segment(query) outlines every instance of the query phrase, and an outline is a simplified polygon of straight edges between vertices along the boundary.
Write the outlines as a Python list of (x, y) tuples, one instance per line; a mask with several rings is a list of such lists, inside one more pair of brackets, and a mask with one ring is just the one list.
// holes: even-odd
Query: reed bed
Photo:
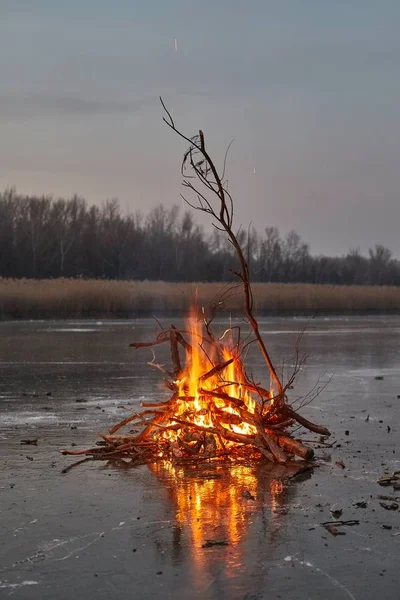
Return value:
[[(220, 283), (174, 283), (159, 281), (126, 281), (70, 279), (37, 280), (27, 279), (0, 279), (0, 319), (12, 319), (122, 317), (187, 313), (196, 299), (199, 305), (207, 307), (228, 285)], [(255, 308), (258, 313), (275, 315), (372, 313), (400, 313), (400, 287), (378, 286), (344, 286), (300, 284), (255, 283), (253, 287), (255, 298)], [(232, 313), (242, 312), (242, 294), (233, 290), (233, 294), (223, 302), (222, 308)]]

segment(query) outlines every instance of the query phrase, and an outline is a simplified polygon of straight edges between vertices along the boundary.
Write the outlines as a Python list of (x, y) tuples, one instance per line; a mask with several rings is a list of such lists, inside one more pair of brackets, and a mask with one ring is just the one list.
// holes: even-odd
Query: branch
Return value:
[[(183, 185), (195, 193), (198, 200), (199, 205), (190, 205), (197, 210), (210, 214), (222, 230), (226, 233), (236, 252), (240, 265), (240, 273), (238, 273), (243, 285), (245, 312), (253, 331), (264, 359), (267, 364), (273, 381), (277, 389), (277, 403), (282, 406), (284, 402), (284, 390), (260, 333), (258, 324), (253, 314), (253, 294), (250, 281), (248, 264), (237, 238), (232, 229), (233, 221), (233, 200), (223, 183), (225, 171), (219, 176), (216, 166), (207, 150), (204, 133), (200, 129), (198, 135), (190, 138), (184, 134), (176, 127), (171, 115), (161, 97), (161, 103), (168, 117), (168, 121), (164, 116), (164, 121), (176, 134), (189, 143), (189, 148), (184, 155), (182, 165), (184, 174), (188, 161), (200, 186), (202, 185), (218, 199), (219, 207), (218, 211), (214, 209), (211, 203), (201, 191), (185, 178)], [(194, 156), (199, 156), (201, 160), (195, 160)]]

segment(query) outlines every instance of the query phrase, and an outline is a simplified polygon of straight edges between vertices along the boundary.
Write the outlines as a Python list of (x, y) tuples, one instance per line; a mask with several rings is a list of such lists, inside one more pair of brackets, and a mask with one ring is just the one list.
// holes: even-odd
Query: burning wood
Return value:
[[(284, 388), (282, 388), (283, 402), (275, 387), (268, 390), (249, 379), (241, 358), (241, 348), (233, 339), (233, 334), (224, 336), (222, 341), (216, 338), (194, 313), (189, 319), (184, 332), (175, 329), (163, 330), (152, 345), (169, 341), (173, 366), (171, 378), (167, 380), (168, 387), (175, 390), (169, 401), (151, 404), (143, 403), (143, 410), (131, 415), (112, 427), (107, 435), (100, 435), (104, 443), (98, 447), (77, 451), (63, 451), (64, 454), (86, 455), (104, 459), (123, 459), (133, 462), (149, 459), (165, 459), (177, 461), (210, 460), (230, 456), (254, 458), (262, 456), (271, 461), (285, 463), (294, 456), (309, 460), (313, 457), (313, 450), (290, 436), (290, 429), (295, 422), (312, 431), (329, 436), (328, 430), (303, 418), (288, 405)], [(133, 425), (143, 429), (137, 434), (117, 434), (122, 428)], [(183, 345), (184, 356), (183, 367), (177, 345), (177, 333), (186, 341)], [(149, 344), (135, 342), (130, 345), (135, 348), (145, 347)]]
[[(295, 423), (324, 436), (330, 433), (325, 427), (312, 423), (297, 413), (288, 403), (287, 390), (292, 387), (293, 378), (284, 386), (279, 378), (260, 333), (258, 324), (253, 312), (253, 298), (248, 266), (242, 249), (233, 231), (233, 203), (223, 178), (218, 172), (205, 147), (205, 139), (202, 132), (193, 138), (188, 138), (177, 129), (171, 116), (165, 108), (167, 116), (164, 120), (170, 128), (190, 144), (183, 161), (182, 172), (189, 167), (200, 185), (196, 188), (191, 179), (185, 177), (183, 185), (196, 194), (198, 205), (189, 205), (210, 215), (218, 228), (226, 233), (237, 254), (240, 270), (236, 273), (242, 284), (244, 300), (244, 311), (266, 366), (271, 383), (268, 389), (255, 382), (247, 374), (241, 357), (248, 344), (241, 341), (240, 327), (232, 328), (217, 339), (211, 328), (211, 320), (198, 311), (191, 314), (184, 330), (175, 328), (163, 329), (155, 340), (147, 342), (132, 342), (132, 348), (151, 348), (167, 342), (170, 346), (172, 369), (168, 370), (153, 360), (149, 365), (161, 371), (165, 377), (163, 384), (173, 392), (169, 401), (157, 403), (143, 403), (144, 410), (130, 416), (111, 428), (107, 435), (101, 435), (101, 446), (78, 451), (62, 451), (63, 454), (80, 455), (84, 454), (94, 458), (120, 460), (126, 465), (148, 460), (197, 461), (239, 456), (251, 458), (263, 457), (270, 461), (285, 464), (295, 456), (308, 460), (313, 457), (313, 451), (291, 436), (290, 429)], [(138, 433), (117, 434), (122, 428), (133, 424)], [(215, 209), (207, 194), (217, 198), (218, 204)]]

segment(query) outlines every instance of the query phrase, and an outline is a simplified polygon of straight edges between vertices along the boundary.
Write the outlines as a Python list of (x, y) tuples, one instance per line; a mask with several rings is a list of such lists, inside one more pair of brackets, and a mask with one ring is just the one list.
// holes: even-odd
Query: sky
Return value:
[(400, 258), (400, 1), (394, 0), (140, 0), (0, 0), (0, 189), (13, 186), (21, 193), (52, 194), (56, 197), (77, 194), (98, 205), (108, 198), (117, 197), (125, 211), (147, 211), (158, 204), (181, 204), (180, 160), (186, 147), (163, 123), (159, 95), (173, 112), (176, 124), (191, 136), (200, 128), (205, 132), (210, 152), (220, 166), (229, 141), (235, 140), (229, 153), (227, 171), (230, 192), (234, 195), (236, 224), (247, 227), (250, 222), (260, 231), (273, 224), (284, 234), (294, 228), (316, 253), (339, 255), (357, 247), (364, 253), (377, 243), (384, 245)]

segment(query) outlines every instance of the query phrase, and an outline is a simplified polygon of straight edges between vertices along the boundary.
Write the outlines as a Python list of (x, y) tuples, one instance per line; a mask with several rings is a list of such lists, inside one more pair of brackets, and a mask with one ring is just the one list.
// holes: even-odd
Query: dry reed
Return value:
[[(0, 279), (0, 319), (22, 318), (29, 319), (41, 318), (108, 317), (126, 317), (173, 313), (186, 313), (195, 300), (202, 306), (207, 306), (226, 285), (219, 283), (173, 283), (158, 281), (124, 281), (69, 279), (39, 280), (20, 279)], [(400, 287), (358, 286), (343, 286), (299, 284), (254, 283), (255, 309), (260, 313), (282, 315), (286, 314), (391, 313), (400, 312)], [(242, 298), (240, 293), (232, 296), (224, 302), (224, 308), (231, 313), (242, 311)]]

